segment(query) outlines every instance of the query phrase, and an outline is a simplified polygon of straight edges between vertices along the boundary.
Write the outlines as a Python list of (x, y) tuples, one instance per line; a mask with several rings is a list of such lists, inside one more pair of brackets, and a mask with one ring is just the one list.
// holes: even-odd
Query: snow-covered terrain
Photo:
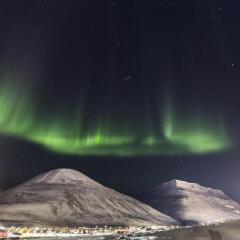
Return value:
[[(240, 238), (240, 221), (238, 220), (233, 220), (231, 221), (218, 224), (214, 224), (203, 226), (198, 226), (183, 228), (181, 228), (170, 231), (161, 232), (154, 234), (155, 239), (183, 240), (239, 240)], [(144, 235), (143, 237), (139, 239), (149, 239), (148, 237), (144, 238)]]
[(231, 199), (220, 190), (209, 188), (204, 187), (198, 184), (177, 180), (172, 180), (156, 187), (150, 190), (143, 194), (141, 199), (148, 204), (158, 210), (178, 220), (184, 224), (208, 224), (216, 222), (221, 222), (232, 219), (240, 219), (240, 205), (236, 202)]
[(81, 173), (77, 171), (69, 169), (57, 169), (40, 175), (16, 187), (0, 193), (0, 222), (6, 225), (31, 225), (48, 226), (52, 225), (63, 226), (93, 226), (108, 225), (131, 226), (142, 226), (151, 224), (162, 225), (170, 225), (177, 224), (177, 221), (140, 202), (132, 198), (117, 192), (98, 183)]

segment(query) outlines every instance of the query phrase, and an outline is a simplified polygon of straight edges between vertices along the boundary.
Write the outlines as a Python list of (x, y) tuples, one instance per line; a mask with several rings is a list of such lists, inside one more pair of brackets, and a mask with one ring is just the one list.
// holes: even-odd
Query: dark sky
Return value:
[[(128, 0), (45, 0), (5, 0), (0, 0), (0, 88), (0, 132), (0, 158), (1, 162), (0, 187), (7, 188), (47, 170), (60, 167), (68, 167), (77, 169), (106, 185), (133, 196), (148, 188), (174, 178), (197, 182), (204, 185), (223, 189), (228, 194), (240, 201), (239, 176), (240, 167), (238, 146), (240, 145), (239, 113), (240, 105), (240, 47), (239, 16), (240, 4), (238, 0), (218, 1), (210, 0), (150, 0), (146, 1)], [(74, 119), (80, 115), (84, 117), (84, 134), (97, 125), (109, 125), (108, 132), (118, 133), (126, 131), (135, 137), (129, 148), (142, 147), (137, 143), (148, 133), (160, 135), (164, 132), (159, 123), (164, 122), (162, 106), (170, 108), (178, 115), (177, 128), (186, 130), (186, 125), (194, 120), (203, 125), (198, 129), (210, 131), (221, 123), (221, 129), (228, 133), (232, 142), (231, 147), (220, 152), (197, 154), (155, 155), (119, 156), (83, 156), (75, 154), (67, 154), (51, 151), (29, 140), (26, 136), (40, 128), (44, 134), (48, 125), (53, 125), (52, 118), (57, 119), (58, 127), (66, 130), (68, 137)], [(30, 97), (25, 100), (31, 106), (35, 121), (29, 132), (24, 133), (25, 138), (13, 136), (5, 136), (13, 127), (22, 125), (21, 114), (26, 115), (22, 95), (16, 99), (19, 103), (11, 104), (16, 97), (12, 94), (4, 98), (9, 80), (16, 81), (22, 85), (14, 91), (16, 96), (22, 87)], [(15, 111), (11, 116), (16, 118), (8, 124), (1, 124), (1, 115), (5, 115), (13, 104)], [(29, 95), (28, 84), (33, 88)], [(166, 104), (170, 98), (171, 106)], [(179, 122), (187, 117), (188, 121)], [(6, 107), (2, 107), (7, 98)]]

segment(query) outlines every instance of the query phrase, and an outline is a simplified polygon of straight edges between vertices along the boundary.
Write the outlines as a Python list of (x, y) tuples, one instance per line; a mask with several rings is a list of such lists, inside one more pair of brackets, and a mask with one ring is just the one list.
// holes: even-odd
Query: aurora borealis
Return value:
[[(231, 149), (234, 145), (235, 137), (232, 136), (231, 121), (224, 115), (230, 105), (222, 107), (227, 102), (224, 87), (225, 81), (221, 77), (219, 71), (222, 62), (218, 62), (216, 58), (205, 67), (206, 60), (194, 61), (188, 54), (189, 50), (195, 58), (204, 58), (205, 48), (198, 52), (198, 39), (194, 40), (194, 49), (187, 45), (189, 30), (184, 36), (169, 23), (169, 27), (181, 41), (177, 43), (171, 36), (171, 31), (166, 30), (164, 13), (159, 21), (153, 24), (145, 14), (144, 8), (140, 3), (138, 16), (131, 15), (125, 19), (123, 15), (115, 16), (110, 10), (106, 28), (105, 22), (95, 22), (92, 27), (91, 21), (82, 13), (86, 21), (76, 21), (61, 11), (57, 11), (60, 23), (53, 20), (51, 6), (47, 27), (42, 20), (45, 13), (40, 11), (37, 19), (32, 23), (19, 22), (20, 27), (12, 26), (14, 33), (9, 29), (2, 41), (2, 56), (0, 60), (0, 134), (18, 138), (40, 145), (52, 152), (76, 156), (118, 156), (123, 157), (142, 156), (193, 155), (223, 152)], [(153, 28), (142, 28), (143, 24), (154, 25), (154, 34), (147, 33)], [(76, 24), (77, 31), (69, 33), (70, 26)], [(115, 29), (118, 21), (123, 22), (119, 25), (124, 34)], [(107, 11), (103, 5), (97, 4), (103, 11)], [(137, 21), (132, 29), (131, 21)], [(134, 5), (124, 3), (131, 9)], [(208, 53), (214, 50), (207, 46)], [(148, 19), (144, 24), (142, 19)], [(66, 22), (67, 27), (60, 22)], [(166, 32), (163, 38), (162, 32)]]
[[(156, 134), (157, 131), (148, 131), (153, 126), (141, 126), (142, 130), (130, 129), (133, 124), (130, 120), (128, 126), (115, 125), (112, 122), (110, 128), (106, 128), (103, 119), (96, 119), (97, 124), (87, 123), (81, 116), (71, 119), (63, 115), (66, 110), (62, 109), (63, 114), (53, 115), (45, 113), (43, 108), (41, 109), (37, 95), (31, 86), (23, 85), (21, 81), (13, 80), (3, 80), (1, 84), (0, 97), (0, 130), (1, 134), (9, 135), (33, 142), (41, 145), (52, 151), (73, 155), (82, 155), (109, 156), (113, 155), (120, 156), (155, 155), (201, 154), (222, 151), (231, 148), (231, 138), (218, 123), (209, 117), (205, 119), (199, 115), (188, 114), (188, 118), (183, 118), (176, 110), (173, 102), (166, 100), (159, 111), (160, 117), (159, 127), (161, 130), (161, 134)], [(141, 130), (145, 134), (138, 134)]]

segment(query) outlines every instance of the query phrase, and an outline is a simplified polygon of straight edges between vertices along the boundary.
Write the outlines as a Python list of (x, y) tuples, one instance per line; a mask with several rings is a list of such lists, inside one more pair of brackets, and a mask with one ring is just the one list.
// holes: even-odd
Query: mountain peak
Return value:
[(161, 185), (164, 187), (171, 186), (183, 188), (196, 187), (202, 187), (199, 184), (195, 183), (193, 183), (181, 180), (176, 179), (172, 179), (172, 180), (166, 182)]
[(10, 225), (19, 224), (26, 226), (38, 225), (61, 226), (98, 226), (102, 225), (117, 226), (137, 226), (160, 225), (173, 225), (178, 224), (178, 221), (132, 198), (104, 186), (96, 182), (80, 172), (70, 169), (56, 169), (39, 175), (29, 181), (10, 189), (0, 193), (0, 221)]
[(226, 196), (222, 190), (213, 188), (205, 187), (197, 183), (189, 182), (181, 180), (174, 179), (167, 182), (166, 182), (159, 186), (160, 189), (177, 189), (181, 190), (182, 189), (188, 191), (202, 193), (210, 193), (215, 195), (216, 196), (225, 198)]
[(76, 170), (65, 168), (58, 168), (60, 169), (55, 169), (39, 175), (29, 181), (28, 182), (28, 183), (35, 184), (41, 183), (54, 184), (72, 184), (76, 183), (80, 181), (87, 182), (95, 183), (98, 184), (96, 182), (88, 177), (82, 173)]

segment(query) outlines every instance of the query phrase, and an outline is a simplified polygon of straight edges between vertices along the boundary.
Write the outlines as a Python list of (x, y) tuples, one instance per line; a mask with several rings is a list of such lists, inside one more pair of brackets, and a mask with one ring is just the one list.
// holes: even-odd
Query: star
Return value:
[(130, 80), (131, 79), (130, 75), (128, 75), (124, 77), (124, 80)]

